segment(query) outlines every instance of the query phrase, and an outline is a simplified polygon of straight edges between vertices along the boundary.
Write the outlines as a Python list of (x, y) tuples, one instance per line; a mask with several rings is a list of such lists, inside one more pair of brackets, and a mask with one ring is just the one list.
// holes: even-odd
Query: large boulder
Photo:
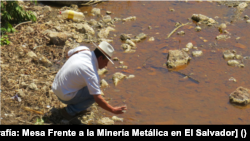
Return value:
[(175, 68), (188, 64), (188, 63), (191, 59), (191, 58), (185, 51), (179, 50), (169, 50), (169, 53), (167, 59), (167, 67), (170, 68)]
[(101, 29), (99, 33), (98, 32), (98, 37), (102, 39), (104, 38), (104, 39), (108, 38), (108, 36), (110, 31), (115, 31), (115, 29), (111, 27), (109, 27)]
[(246, 104), (250, 103), (250, 90), (246, 88), (242, 87), (238, 87), (236, 90), (229, 95), (230, 102), (243, 105), (248, 105)]
[(124, 80), (122, 79), (127, 78), (127, 76), (120, 72), (115, 72), (117, 73), (113, 74), (112, 78), (115, 86), (117, 86), (119, 81)]
[(48, 33), (48, 37), (50, 38), (50, 44), (61, 45), (65, 45), (65, 43), (67, 39), (72, 37), (72, 34), (61, 32), (54, 32), (52, 31)]
[(94, 34), (95, 36), (95, 31), (94, 30), (91, 26), (86, 23), (82, 24), (77, 24), (75, 25), (76, 31), (80, 32), (81, 33), (87, 33), (93, 36)]
[(192, 19), (197, 22), (198, 22), (209, 25), (214, 24), (217, 22), (213, 19), (201, 14), (193, 14), (191, 18)]

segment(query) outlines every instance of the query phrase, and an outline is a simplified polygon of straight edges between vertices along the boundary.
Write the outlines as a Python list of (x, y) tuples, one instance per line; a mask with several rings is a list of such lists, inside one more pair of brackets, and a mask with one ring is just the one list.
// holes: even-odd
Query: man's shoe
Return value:
[(69, 114), (68, 113), (66, 110), (66, 108), (63, 108), (63, 110), (62, 108), (60, 112), (61, 114), (66, 120), (70, 120), (78, 116), (86, 114), (90, 112), (90, 110), (85, 110), (80, 112), (73, 116), (72, 116)]
[(90, 110), (85, 110), (83, 111), (82, 111), (76, 114), (75, 117), (79, 116), (90, 113)]
[(74, 118), (74, 116), (72, 116), (69, 114), (68, 113), (66, 110), (66, 108), (64, 108), (60, 110), (61, 115), (67, 120), (70, 120)]
[(66, 112), (66, 108), (64, 108), (60, 110), (61, 115), (67, 120), (68, 120), (70, 124), (74, 124), (77, 125), (81, 124), (81, 121), (76, 118), (76, 117), (87, 113), (91, 111), (87, 110), (85, 110), (79, 113), (74, 116), (69, 115), (67, 111)]

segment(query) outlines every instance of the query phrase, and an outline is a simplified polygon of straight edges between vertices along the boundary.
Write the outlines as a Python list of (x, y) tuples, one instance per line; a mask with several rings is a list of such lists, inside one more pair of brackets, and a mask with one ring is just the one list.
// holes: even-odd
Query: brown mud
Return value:
[[(227, 65), (227, 61), (223, 57), (224, 50), (234, 50), (243, 57), (250, 56), (250, 51), (249, 47), (250, 43), (250, 30), (248, 30), (250, 26), (243, 17), (250, 12), (249, 6), (240, 13), (236, 13), (236, 6), (230, 6), (224, 3), (213, 2), (175, 1), (177, 2), (168, 1), (156, 2), (150, 1), (136, 2), (132, 1), (128, 2), (110, 2), (97, 3), (96, 5), (79, 7), (79, 10), (88, 12), (85, 16), (86, 20), (94, 19), (99, 20), (101, 19), (91, 15), (90, 12), (93, 8), (100, 8), (102, 16), (108, 11), (112, 12), (111, 17), (126, 18), (130, 16), (136, 16), (136, 20), (132, 21), (115, 23), (115, 31), (110, 32), (109, 38), (113, 38), (112, 44), (116, 51), (113, 57), (118, 57), (119, 61), (115, 61), (115, 66), (108, 64), (108, 73), (102, 77), (108, 82), (109, 87), (103, 90), (104, 96), (112, 106), (120, 106), (126, 104), (128, 109), (126, 113), (117, 116), (123, 118), (123, 122), (115, 122), (115, 124), (250, 124), (249, 114), (250, 112), (250, 105), (239, 106), (229, 102), (229, 94), (240, 86), (250, 89), (250, 59), (243, 60), (245, 67), (241, 68)], [(1, 46), (1, 124), (34, 124), (37, 118), (43, 118), (46, 124), (61, 124), (62, 117), (58, 114), (58, 109), (66, 106), (59, 102), (51, 90), (51, 86), (54, 76), (66, 59), (63, 54), (63, 48), (65, 53), (71, 48), (62, 46), (48, 45), (46, 37), (42, 36), (41, 32), (52, 27), (45, 23), (51, 20), (53, 22), (57, 21), (57, 12), (44, 13), (42, 18), (36, 23), (20, 25), (17, 33), (9, 35), (12, 44), (7, 46)], [(204, 52), (203, 55), (198, 57), (192, 57), (188, 65), (177, 71), (168, 70), (164, 65), (167, 61), (168, 51), (174, 49), (182, 49), (190, 42)], [(220, 24), (226, 22), (226, 29), (230, 34), (230, 38), (223, 40), (216, 40), (216, 36), (223, 34), (214, 26), (210, 26), (200, 25), (201, 31), (197, 32), (195, 29), (197, 23), (189, 20), (193, 14), (202, 14), (212, 18)], [(143, 32), (147, 34), (147, 38), (135, 44), (137, 48), (135, 53), (124, 53), (121, 45), (125, 42), (120, 40), (120, 35), (124, 33), (135, 36)], [(52, 62), (52, 66), (48, 67), (28, 59), (24, 57), (30, 51), (39, 53), (47, 58)], [(115, 115), (95, 106), (93, 110), (95, 115), (88, 123), (95, 124), (98, 119), (102, 117), (111, 117)], [(132, 74), (136, 76), (133, 79), (123, 80), (116, 86), (113, 84), (112, 75), (118, 71), (128, 75)], [(169, 33), (175, 29), (176, 22), (184, 23), (191, 22), (191, 24), (180, 27), (170, 38), (166, 39)], [(79, 44), (88, 46), (92, 51), (94, 48), (94, 44), (83, 42)], [(125, 69), (118, 68), (120, 60), (129, 68)], [(36, 31), (30, 33), (25, 30), (29, 25)], [(37, 86), (37, 90), (33, 89), (29, 86), (33, 81)], [(21, 99), (21, 101), (10, 99), (17, 94)], [(24, 44), (26, 48), (23, 49), (23, 57), (21, 51), (17, 49)], [(185, 31), (185, 35), (176, 35), (181, 30)], [(25, 96), (21, 96), (19, 89), (23, 90)], [(149, 37), (154, 37), (155, 41), (148, 41)], [(237, 81), (228, 81), (233, 76)], [(33, 38), (39, 39), (38, 44)], [(33, 48), (41, 44), (42, 47)], [(59, 9), (57, 6), (51, 9)], [(25, 81), (27, 85), (21, 83)], [(192, 79), (198, 80), (198, 83)], [(193, 78), (186, 77), (187, 75)]]

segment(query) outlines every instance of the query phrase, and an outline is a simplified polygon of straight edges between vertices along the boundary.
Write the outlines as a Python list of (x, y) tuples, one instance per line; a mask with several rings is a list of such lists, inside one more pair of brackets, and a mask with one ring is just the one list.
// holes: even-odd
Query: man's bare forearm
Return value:
[(101, 95), (94, 95), (94, 98), (97, 104), (102, 108), (108, 111), (113, 113), (114, 111), (113, 112), (113, 107), (109, 104), (107, 102)]
[(105, 99), (100, 95), (94, 95), (94, 98), (97, 104), (102, 108), (112, 113), (117, 114), (121, 114), (125, 113), (123, 111), (127, 109), (126, 106), (117, 107), (113, 107), (107, 103)]

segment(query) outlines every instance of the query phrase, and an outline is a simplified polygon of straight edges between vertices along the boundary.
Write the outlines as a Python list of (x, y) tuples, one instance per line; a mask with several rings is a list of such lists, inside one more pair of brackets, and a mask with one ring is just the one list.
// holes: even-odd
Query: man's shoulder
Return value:
[(84, 48), (89, 49), (89, 47), (85, 46), (79, 46), (74, 49), (79, 48), (83, 48), (86, 49)]

